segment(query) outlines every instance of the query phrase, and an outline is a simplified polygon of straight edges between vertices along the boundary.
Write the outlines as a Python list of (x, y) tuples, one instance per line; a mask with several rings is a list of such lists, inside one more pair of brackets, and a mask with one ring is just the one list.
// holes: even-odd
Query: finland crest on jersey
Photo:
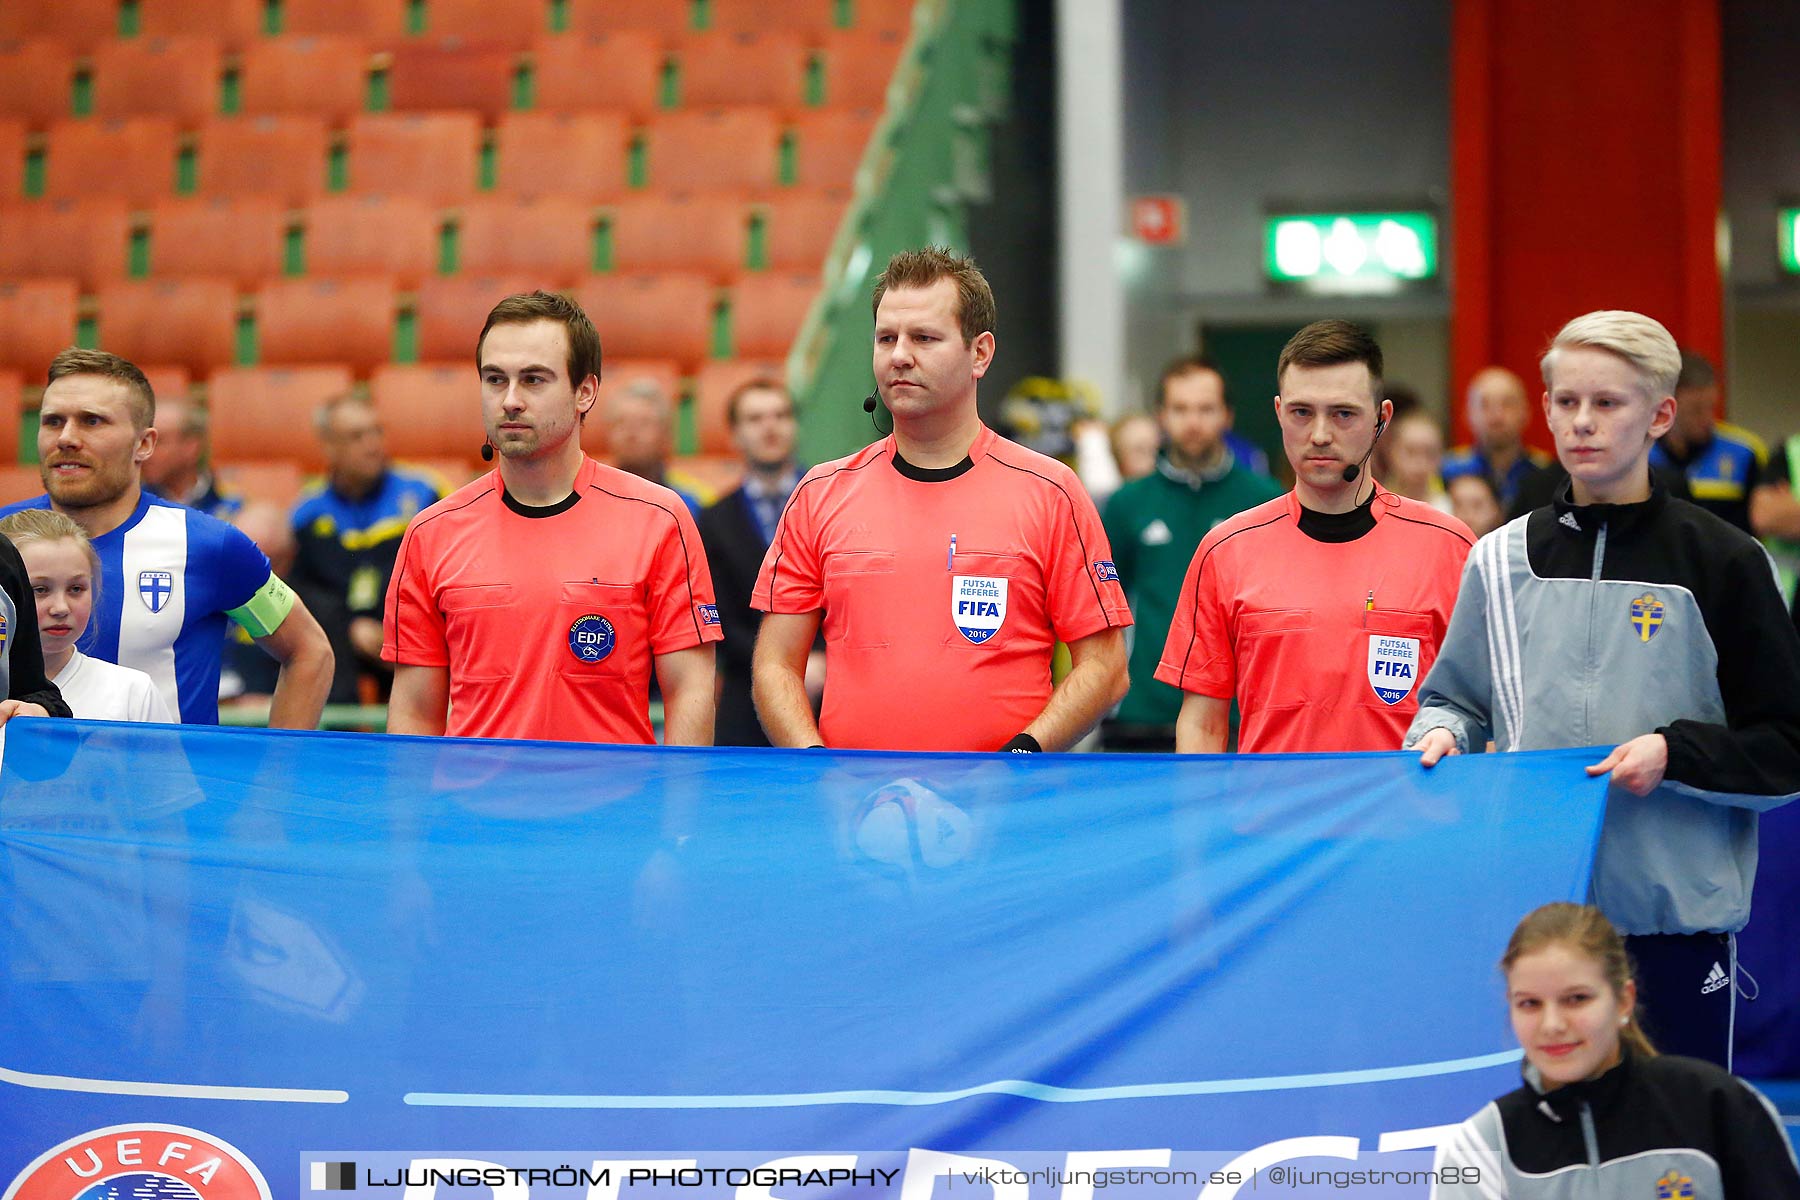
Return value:
[(998, 632), (1005, 620), (1009, 580), (1003, 577), (967, 576), (953, 576), (951, 603), (953, 621), (960, 633), (973, 644), (983, 644)]
[(172, 572), (166, 571), (144, 570), (139, 572), (138, 581), (138, 589), (140, 597), (151, 613), (159, 613), (167, 604), (174, 591)]
[(1368, 680), (1377, 697), (1388, 705), (1398, 704), (1409, 695), (1417, 679), (1420, 659), (1420, 639), (1370, 634), (1368, 651)]

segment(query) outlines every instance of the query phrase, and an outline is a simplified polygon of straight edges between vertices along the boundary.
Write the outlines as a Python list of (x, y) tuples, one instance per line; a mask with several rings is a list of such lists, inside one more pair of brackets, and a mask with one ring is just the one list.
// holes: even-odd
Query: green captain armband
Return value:
[(267, 637), (278, 629), (294, 607), (297, 599), (295, 593), (278, 577), (271, 573), (267, 580), (245, 604), (230, 610), (226, 614), (254, 638)]

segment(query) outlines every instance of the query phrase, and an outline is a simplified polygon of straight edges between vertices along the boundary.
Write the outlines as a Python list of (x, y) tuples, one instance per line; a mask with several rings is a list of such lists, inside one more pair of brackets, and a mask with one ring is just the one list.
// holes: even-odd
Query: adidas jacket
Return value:
[(1434, 1200), (1570, 1200), (1577, 1197), (1678, 1198), (1696, 1200), (1795, 1200), (1800, 1197), (1800, 1170), (1773, 1106), (1750, 1086), (1710, 1063), (1676, 1056), (1633, 1057), (1627, 1049), (1625, 1060), (1599, 1078), (1543, 1092), (1535, 1068), (1525, 1068), (1526, 1085), (1491, 1103), (1456, 1129), (1437, 1151)]
[(1737, 931), (1746, 924), (1757, 856), (1757, 814), (1800, 795), (1800, 640), (1782, 605), (1769, 559), (1760, 545), (1719, 518), (1659, 490), (1641, 504), (1573, 506), (1566, 482), (1554, 502), (1485, 536), (1470, 555), (1443, 648), (1423, 684), (1407, 747), (1433, 728), (1449, 728), (1462, 751), (1479, 750), (1491, 736), (1501, 750), (1612, 746), (1653, 730), (1666, 737), (1670, 755), (1664, 784), (1643, 799), (1615, 789), (1608, 799), (1590, 897), (1625, 934)]

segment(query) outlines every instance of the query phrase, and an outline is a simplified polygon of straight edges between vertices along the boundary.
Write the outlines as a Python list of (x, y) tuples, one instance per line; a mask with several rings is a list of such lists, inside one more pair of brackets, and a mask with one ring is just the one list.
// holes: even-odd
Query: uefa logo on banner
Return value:
[(39, 1155), (9, 1186), (0, 1200), (99, 1200), (103, 1197), (121, 1200), (271, 1200), (268, 1184), (254, 1163), (228, 1143), (192, 1128), (158, 1124), (123, 1124), (81, 1134)]

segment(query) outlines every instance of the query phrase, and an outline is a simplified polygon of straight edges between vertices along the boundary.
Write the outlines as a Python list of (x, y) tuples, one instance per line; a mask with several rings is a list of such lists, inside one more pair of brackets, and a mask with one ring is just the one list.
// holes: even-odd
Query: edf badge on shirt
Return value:
[(969, 576), (954, 575), (951, 602), (953, 621), (960, 633), (972, 644), (983, 644), (998, 632), (1005, 620), (1009, 580), (1003, 577)]
[(1420, 639), (1379, 634), (1370, 634), (1368, 651), (1368, 677), (1370, 685), (1378, 698), (1388, 705), (1398, 704), (1409, 695), (1416, 681), (1420, 662)]

